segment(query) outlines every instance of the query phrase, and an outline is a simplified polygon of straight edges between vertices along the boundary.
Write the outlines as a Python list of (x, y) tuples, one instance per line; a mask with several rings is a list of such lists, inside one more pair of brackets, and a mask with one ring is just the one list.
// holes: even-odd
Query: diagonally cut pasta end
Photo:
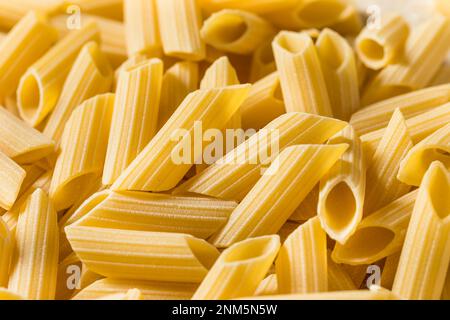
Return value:
[(256, 238), (252, 238), (238, 243), (226, 250), (221, 258), (224, 262), (228, 264), (239, 263), (244, 263), (248, 262), (252, 260), (265, 259), (269, 256), (274, 254), (274, 252), (277, 252), (280, 246), (280, 239), (278, 235), (272, 235), (270, 236), (264, 236)]
[(445, 220), (450, 216), (450, 175), (445, 166), (440, 162), (436, 161), (431, 164), (427, 174), (429, 176), (424, 178), (424, 183), (429, 183), (428, 195), (430, 199), (435, 212), (440, 219)]
[(220, 253), (215, 247), (204, 240), (196, 238), (191, 236), (187, 236), (186, 241), (192, 253), (203, 266), (207, 271), (212, 267), (219, 256)]

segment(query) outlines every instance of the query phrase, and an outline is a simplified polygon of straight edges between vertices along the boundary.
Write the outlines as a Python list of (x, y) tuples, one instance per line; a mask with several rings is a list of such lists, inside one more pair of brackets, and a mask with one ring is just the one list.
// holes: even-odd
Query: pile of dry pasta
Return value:
[[(0, 299), (300, 299), (450, 299), (450, 63), (446, 61), (450, 46), (450, 0), (436, 0), (435, 14), (420, 25), (409, 25), (400, 14), (383, 10), (368, 17), (347, 0), (0, 0)], [(227, 146), (213, 143), (231, 134), (232, 148)]]

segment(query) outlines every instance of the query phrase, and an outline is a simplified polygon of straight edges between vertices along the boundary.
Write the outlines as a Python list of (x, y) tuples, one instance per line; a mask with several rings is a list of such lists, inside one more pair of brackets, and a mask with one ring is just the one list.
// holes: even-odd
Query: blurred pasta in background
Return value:
[(186, 299), (388, 300), (395, 299), (450, 299), (450, 1), (444, 0), (81, 0), (0, 0), (0, 300), (35, 299), (133, 300)]

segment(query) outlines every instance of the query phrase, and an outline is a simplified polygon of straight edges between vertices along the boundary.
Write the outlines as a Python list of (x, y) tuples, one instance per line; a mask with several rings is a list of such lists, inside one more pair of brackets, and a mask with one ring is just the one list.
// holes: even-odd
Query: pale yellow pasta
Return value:
[(388, 66), (379, 73), (371, 82), (365, 90), (362, 100), (363, 105), (367, 105), (402, 94), (423, 88), (430, 82), (437, 72), (441, 64), (445, 59), (450, 46), (450, 20), (440, 15), (435, 15), (412, 32), (405, 46), (405, 50), (404, 57), (397, 63)]
[(97, 95), (108, 91), (112, 85), (113, 77), (113, 73), (108, 61), (95, 42), (88, 42), (82, 49), (73, 65), (71, 70), (63, 87), (59, 100), (44, 129), (44, 134), (54, 139), (58, 144), (61, 140), (65, 125), (74, 109), (85, 100)]
[(20, 190), (23, 182), (25, 178), (26, 174), (25, 170), (12, 160), (0, 151), (0, 208), (8, 210), (12, 207), (19, 195)]
[(276, 263), (276, 271), (278, 282), (278, 292), (281, 294), (306, 293), (311, 293), (324, 292), (328, 290), (327, 261), (326, 234), (321, 227), (320, 222), (318, 218), (312, 218), (292, 233), (284, 243), (280, 250)]
[(226, 56), (218, 58), (206, 71), (200, 83), (200, 89), (207, 89), (219, 87), (224, 87), (239, 84), (239, 80), (235, 70)]
[(199, 67), (196, 62), (183, 61), (175, 64), (166, 71), (163, 77), (161, 97), (159, 113), (159, 121), (158, 128), (162, 128), (167, 121), (186, 97), (190, 93), (198, 89), (199, 85)]
[(344, 267), (340, 264), (335, 263), (331, 258), (330, 251), (327, 251), (327, 265), (328, 287), (328, 291), (335, 291), (354, 290), (358, 289), (354, 283), (351, 277)]
[(440, 12), (448, 17), (450, 17), (450, 4), (445, 0), (434, 0), (436, 7), (439, 11)]
[(295, 210), (289, 218), (290, 221), (303, 222), (308, 220), (318, 214), (318, 205), (320, 189), (320, 183), (318, 183)]
[(165, 55), (183, 59), (196, 61), (203, 60), (206, 55), (206, 47), (200, 35), (201, 19), (201, 15), (200, 8), (196, 0), (156, 0), (160, 32), (163, 48)]
[(91, 185), (96, 178), (102, 175), (114, 104), (115, 94), (103, 94), (87, 100), (81, 105), (75, 109), (66, 124), (62, 138), (61, 147), (61, 152), (58, 156), (51, 184), (49, 193), (58, 211), (68, 208), (74, 204), (80, 192)]
[[(450, 103), (446, 103), (446, 104), (433, 108), (428, 111), (410, 118), (406, 121), (406, 125), (413, 143), (418, 143), (450, 122)], [(361, 136), (361, 140), (363, 144), (366, 159), (370, 159), (379, 145), (381, 140), (385, 134), (387, 129), (383, 128), (368, 133)]]
[(0, 151), (2, 152), (19, 164), (23, 164), (32, 163), (45, 157), (52, 153), (54, 150), (54, 142), (35, 129), (31, 128), (25, 123), (13, 115), (4, 108), (0, 107), (0, 123), (2, 124), (0, 127)]
[(248, 97), (241, 107), (242, 125), (244, 129), (253, 129), (258, 130), (262, 128), (272, 121), (286, 112), (284, 102), (279, 76), (277, 72), (274, 72), (253, 84)]
[(203, 240), (184, 234), (135, 231), (116, 229), (109, 229), (90, 227), (69, 226), (65, 228), (68, 239), (74, 251), (83, 263), (94, 272), (107, 277), (127, 279), (197, 283), (202, 281), (220, 253), (215, 247)]
[(191, 138), (196, 122), (200, 121), (204, 130), (215, 128), (219, 129), (223, 128), (240, 106), (247, 96), (249, 91), (249, 85), (231, 86), (197, 91), (188, 95), (172, 116), (158, 133), (131, 164), (119, 177), (112, 186), (112, 190), (166, 191), (175, 187), (198, 159), (199, 153), (191, 152), (180, 158), (180, 151), (194, 143)]
[(15, 234), (17, 224), (21, 209), (24, 204), (28, 199), (37, 189), (41, 189), (47, 193), (49, 189), (51, 180), (52, 173), (53, 172), (49, 171), (42, 176), (29, 188), (19, 197), (10, 210), (5, 213), (2, 217), (5, 222), (12, 233)]
[(0, 44), (0, 52), (2, 53), (0, 57), (0, 101), (14, 93), (19, 83), (20, 78), (27, 68), (43, 55), (53, 44), (57, 39), (57, 33), (55, 29), (51, 27), (46, 18), (38, 13), (30, 12), (21, 19), (7, 35)]
[(441, 66), (440, 70), (438, 72), (428, 85), (430, 86), (436, 86), (450, 83), (450, 61), (448, 58)]
[(267, 273), (274, 260), (277, 255), (280, 245), (280, 240), (278, 236), (274, 235), (248, 239), (237, 243), (223, 251), (198, 288), (192, 299), (195, 300), (221, 300), (237, 298), (254, 294), (259, 284)]
[(281, 31), (275, 38), (272, 44), (276, 63), (280, 80), (286, 108), (288, 112), (300, 111), (326, 116), (331, 116), (332, 112), (326, 84), (317, 50), (310, 36), (305, 33), (298, 33), (286, 31)]
[(25, 300), (24, 298), (12, 291), (5, 288), (0, 287), (0, 301), (17, 300)]
[(397, 14), (387, 13), (389, 14), (381, 14), (377, 22), (377, 26), (368, 26), (360, 33), (356, 39), (355, 48), (360, 60), (369, 68), (373, 70), (379, 70), (394, 62), (402, 56), (404, 46), (409, 34), (409, 28), (407, 23), (403, 17)]
[(151, 56), (160, 56), (162, 53), (162, 46), (159, 31), (158, 19), (156, 5), (156, 0), (124, 0), (124, 19), (126, 34), (127, 47), (128, 55), (131, 56), (135, 54), (147, 54)]
[(293, 146), (285, 149), (272, 163), (252, 189), (233, 212), (227, 224), (209, 240), (217, 247), (227, 247), (236, 242), (252, 237), (277, 233), (292, 213), (304, 199), (317, 183), (347, 149), (348, 145), (342, 144), (329, 146), (313, 145)]
[(49, 15), (53, 14), (61, 9), (62, 1), (60, 0), (47, 0), (43, 1), (29, 0), (16, 0), (12, 1), (8, 0), (0, 0), (0, 28), (9, 30), (17, 23), (31, 10), (44, 14)]
[(381, 286), (387, 289), (391, 290), (394, 281), (395, 275), (398, 265), (401, 254), (401, 251), (398, 252), (387, 257), (385, 261), (381, 278)]
[(366, 187), (364, 210), (364, 214), (367, 215), (386, 205), (392, 201), (407, 193), (411, 188), (397, 179), (400, 163), (413, 146), (407, 125), (402, 115), (401, 111), (397, 109), (394, 113), (388, 126), (379, 144), (373, 157), (368, 164), (366, 179), (369, 182)]
[(292, 7), (270, 13), (266, 18), (270, 19), (278, 28), (295, 30), (309, 28), (321, 28), (332, 25), (337, 22), (346, 9), (347, 7), (347, 2), (340, 0), (298, 0), (293, 8)]
[(159, 282), (136, 280), (123, 280), (106, 278), (95, 282), (82, 290), (72, 299), (77, 300), (92, 300), (107, 295), (121, 293), (125, 293), (129, 290), (135, 288), (139, 289), (141, 292), (144, 300), (190, 300), (198, 285), (191, 283), (181, 283)]
[(11, 114), (19, 118), (20, 118), (19, 109), (18, 111), (17, 101), (15, 95), (11, 95), (13, 96), (6, 97), (3, 102), (3, 106), (0, 105), (0, 107), (2, 107), (9, 111)]
[(370, 290), (349, 290), (329, 292), (310, 293), (302, 294), (284, 294), (267, 296), (257, 297), (250, 297), (240, 298), (243, 300), (256, 300), (260, 299), (269, 300), (399, 300), (399, 297), (390, 291), (378, 286), (374, 285), (370, 287)]
[(30, 125), (34, 127), (40, 124), (56, 105), (65, 81), (72, 65), (83, 46), (90, 41), (100, 41), (98, 26), (92, 22), (83, 28), (70, 33), (49, 50), (26, 71), (21, 78), (17, 93), (17, 99), (18, 107), (21, 117)]
[(356, 35), (360, 33), (363, 28), (363, 20), (360, 11), (353, 5), (351, 1), (347, 1), (349, 3), (344, 11), (342, 11), (337, 21), (329, 26), (334, 30), (343, 35)]
[(114, 83), (113, 87), (117, 90), (117, 88), (119, 77), (121, 72), (128, 69), (133, 66), (141, 63), (147, 60), (147, 59), (146, 55), (140, 54), (136, 54), (131, 56), (116, 69), (114, 73)]
[(235, 0), (199, 0), (201, 8), (208, 12), (213, 12), (228, 8), (233, 9), (238, 9), (256, 13), (258, 14), (262, 14), (284, 9), (291, 8), (296, 5), (297, 0)]
[(448, 124), (443, 127), (432, 134), (413, 147), (402, 161), (400, 167), (397, 178), (408, 185), (419, 186), (423, 177), (431, 163), (435, 161), (440, 161), (448, 170), (450, 167), (450, 124)]
[(329, 29), (325, 29), (321, 32), (316, 44), (317, 50), (321, 64), (324, 77), (328, 91), (328, 95), (330, 100), (332, 112), (335, 118), (348, 121), (353, 113), (359, 109), (360, 105), (359, 85), (357, 67), (355, 57), (353, 50), (346, 40), (337, 33)]
[(399, 108), (406, 119), (422, 114), (450, 101), (450, 84), (446, 84), (415, 91), (410, 93), (391, 98), (366, 107), (353, 114), (351, 118), (350, 123), (359, 135), (362, 135), (386, 127), (395, 109)]
[(263, 78), (276, 71), (276, 67), (275, 58), (273, 54), (272, 41), (267, 41), (258, 46), (253, 53), (252, 57), (252, 61), (250, 78), (250, 82), (254, 83)]
[(65, 3), (67, 6), (69, 8), (74, 5), (78, 7), (83, 14), (88, 13), (94, 15), (104, 16), (111, 19), (122, 20), (123, 16), (123, 0), (66, 0)]
[(353, 265), (371, 264), (399, 251), (402, 247), (406, 231), (417, 196), (417, 191), (412, 191), (378, 210), (362, 220), (355, 232), (344, 244), (337, 243), (333, 250), (332, 257), (335, 262)]
[(366, 179), (366, 168), (361, 141), (355, 132), (353, 128), (349, 125), (330, 139), (328, 144), (334, 144), (347, 143), (349, 147), (336, 163), (325, 175), (321, 180), (319, 198), (317, 210), (321, 222), (324, 229), (330, 237), (340, 243), (345, 243), (350, 236), (354, 233), (363, 216), (363, 211), (365, 195)]
[(450, 222), (449, 218), (450, 208), (450, 202), (448, 196), (450, 192), (450, 175), (447, 169), (439, 161), (432, 163), (430, 167), (422, 181), (408, 228), (393, 286), (393, 292), (406, 299), (440, 299), (450, 260), (450, 240), (448, 236), (450, 231)]
[[(179, 197), (163, 194), (156, 194), (130, 191), (120, 192), (104, 191), (94, 195), (79, 208), (65, 225), (71, 225), (130, 230), (181, 233), (190, 234), (196, 237), (206, 239), (224, 225), (237, 205), (235, 202), (204, 198), (184, 197)], [(73, 222), (75, 217), (79, 218)]]
[(11, 268), (11, 273), (8, 286), (9, 289), (28, 299), (45, 300), (49, 300), (54, 299), (56, 286), (58, 263), (58, 235), (57, 214), (53, 206), (46, 193), (42, 189), (37, 189), (27, 200), (20, 213), (16, 231), (16, 246)]
[(254, 296), (259, 296), (276, 295), (278, 292), (278, 288), (277, 275), (275, 274), (270, 274), (270, 275), (263, 279), (259, 284), (257, 288), (254, 293)]
[[(101, 37), (100, 45), (102, 50), (107, 56), (112, 66), (116, 68), (127, 59), (126, 37), (125, 32), (125, 28), (122, 22), (88, 14), (83, 12), (81, 20), (79, 21), (80, 25), (74, 28), (85, 27), (88, 25), (93, 23), (97, 25)], [(70, 19), (65, 15), (59, 15), (51, 18), (52, 25), (57, 28), (61, 35), (65, 35), (69, 31), (68, 26)]]
[(255, 14), (240, 10), (225, 9), (211, 15), (203, 24), (200, 33), (205, 43), (219, 50), (239, 54), (251, 54), (260, 45), (275, 35), (275, 29), (267, 21)]
[(23, 180), (19, 193), (19, 197), (23, 195), (37, 180), (45, 174), (46, 170), (38, 165), (39, 164), (35, 164), (31, 165), (23, 165), (22, 168), (26, 173), (25, 179)]
[(13, 252), (14, 248), (14, 235), (10, 231), (6, 224), (0, 215), (0, 288), (6, 286), (7, 286), (9, 277), (10, 267)]
[(323, 143), (334, 134), (345, 127), (345, 123), (339, 120), (303, 113), (289, 113), (279, 117), (270, 123), (260, 131), (238, 146), (205, 170), (179, 187), (180, 191), (186, 191), (229, 200), (242, 200), (261, 176), (262, 164), (266, 165), (274, 159), (280, 151), (289, 146), (299, 144), (306, 144)]
[(163, 64), (161, 60), (157, 59), (152, 59), (137, 64), (126, 69), (120, 73), (114, 106), (109, 139), (103, 175), (103, 184), (108, 185), (112, 184), (144, 148), (155, 135), (157, 133), (158, 119), (158, 114), (162, 84), (163, 70)]

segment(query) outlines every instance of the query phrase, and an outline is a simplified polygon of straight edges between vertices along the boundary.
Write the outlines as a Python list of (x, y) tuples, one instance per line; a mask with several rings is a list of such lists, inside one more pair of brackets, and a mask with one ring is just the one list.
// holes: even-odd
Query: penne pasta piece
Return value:
[(429, 86), (436, 86), (450, 83), (450, 61), (447, 57), (447, 59), (442, 65), (440, 69), (430, 83)]
[(157, 133), (158, 119), (158, 113), (161, 91), (163, 72), (163, 64), (161, 60), (157, 59), (151, 59), (133, 66), (125, 70), (120, 73), (114, 106), (109, 139), (103, 175), (103, 185), (111, 185), (137, 156)]
[(13, 94), (17, 88), (21, 76), (26, 70), (30, 66), (44, 54), (53, 44), (57, 39), (57, 34), (56, 30), (52, 28), (44, 16), (34, 12), (29, 12), (19, 21), (3, 40), (0, 45), (0, 52), (2, 52), (0, 59), (0, 101)]
[(114, 279), (106, 278), (97, 281), (80, 291), (73, 299), (76, 300), (92, 300), (110, 294), (125, 293), (129, 290), (135, 288), (141, 291), (144, 300), (189, 300), (192, 296), (196, 289), (197, 284), (189, 283), (154, 282), (150, 281)]
[(450, 44), (450, 20), (440, 15), (437, 15), (431, 18), (411, 34), (406, 44), (404, 56), (399, 63), (390, 65), (381, 71), (366, 88), (362, 98), (362, 104), (366, 106), (370, 104), (402, 94), (423, 88), (431, 81), (437, 72), (441, 64), (445, 60)]
[[(414, 143), (418, 143), (450, 122), (450, 103), (446, 103), (446, 104), (433, 108), (426, 112), (410, 118), (411, 119), (406, 120), (406, 124), (408, 128), (409, 135)], [(386, 127), (378, 130), (370, 132), (361, 136), (361, 142), (362, 140), (366, 159), (369, 159), (375, 152), (380, 143), (381, 140), (386, 132)]]
[(106, 92), (110, 89), (113, 78), (113, 72), (106, 58), (100, 50), (98, 46), (95, 42), (88, 42), (82, 49), (73, 65), (71, 70), (64, 85), (58, 102), (52, 114), (51, 114), (47, 124), (43, 132), (47, 136), (52, 138), (59, 144), (67, 121), (76, 107), (84, 101), (98, 94)]
[(263, 78), (271, 74), (277, 70), (276, 65), (272, 47), (272, 41), (267, 41), (258, 46), (253, 53), (252, 58), (251, 73), (250, 78), (250, 82), (254, 83)]
[(448, 169), (450, 169), (450, 124), (448, 124), (443, 127), (432, 134), (413, 147), (402, 161), (400, 167), (397, 178), (404, 183), (415, 186), (419, 186), (423, 177), (428, 169), (431, 163), (435, 161), (439, 161)]
[(275, 295), (279, 292), (278, 291), (277, 274), (271, 274), (270, 275), (263, 279), (259, 284), (257, 288), (254, 293), (254, 296), (260, 296)]
[(219, 11), (223, 9), (236, 9), (243, 10), (259, 14), (262, 14), (289, 8), (291, 8), (296, 5), (297, 0), (248, 0), (244, 1), (238, 0), (200, 0), (200, 5), (202, 9), (209, 13)]
[(131, 56), (137, 54), (146, 54), (153, 57), (158, 57), (162, 55), (162, 46), (160, 37), (156, 4), (156, 0), (124, 0), (124, 15), (128, 56)]
[(196, 62), (183, 61), (175, 64), (164, 73), (162, 84), (161, 100), (160, 105), (158, 127), (162, 128), (167, 121), (190, 92), (191, 93), (199, 88), (199, 66)]
[(363, 219), (352, 236), (343, 244), (337, 243), (333, 251), (332, 256), (333, 260), (338, 263), (343, 263), (351, 265), (372, 264), (399, 251), (402, 247), (406, 231), (417, 196), (416, 190), (407, 194), (392, 202)]
[(19, 195), (20, 190), (26, 175), (26, 171), (0, 151), (0, 207), (8, 210), (12, 207)]
[(300, 222), (296, 222), (288, 221), (279, 229), (278, 234), (282, 243), (287, 239), (289, 235), (295, 231), (300, 225), (304, 223), (304, 221)]
[(330, 25), (330, 28), (334, 30), (343, 35), (358, 35), (363, 28), (363, 20), (361, 14), (356, 6), (353, 5), (351, 1), (347, 1), (349, 3), (346, 8), (341, 14), (338, 19), (334, 24)]
[[(82, 18), (79, 22), (81, 24), (75, 28), (84, 28), (91, 24), (97, 25), (101, 40), (99, 43), (101, 49), (107, 56), (113, 67), (116, 68), (122, 64), (127, 58), (126, 37), (124, 24), (118, 21), (109, 19), (94, 15), (90, 15), (83, 13)], [(57, 28), (61, 35), (67, 34), (69, 30), (67, 26), (69, 19), (67, 15), (59, 15), (52, 18), (51, 19), (52, 24)]]
[(399, 170), (400, 163), (413, 146), (407, 125), (400, 110), (396, 110), (384, 134), (368, 167), (366, 176), (368, 183), (366, 187), (364, 210), (364, 214), (367, 215), (386, 205), (405, 194), (410, 190), (410, 186), (403, 183), (396, 178)]
[(350, 276), (343, 266), (334, 262), (331, 258), (330, 251), (328, 251), (327, 267), (328, 285), (328, 291), (335, 291), (354, 290), (358, 289)]
[(450, 84), (446, 84), (412, 92), (385, 100), (364, 108), (353, 114), (351, 118), (350, 123), (359, 135), (362, 135), (386, 127), (394, 111), (398, 108), (407, 119), (429, 111), (440, 105), (450, 102)]
[(267, 273), (275, 258), (280, 247), (280, 238), (276, 235), (267, 236), (248, 239), (235, 244), (224, 251), (222, 253), (204, 279), (193, 296), (192, 300), (223, 300), (237, 298), (253, 294), (264, 277)]
[(47, 15), (51, 15), (60, 10), (62, 4), (61, 0), (48, 0), (44, 1), (28, 0), (16, 0), (12, 1), (8, 0), (0, 0), (0, 29), (4, 29), (8, 30), (14, 27), (29, 11), (33, 10), (42, 14)]
[(20, 213), (16, 231), (16, 244), (9, 282), (8, 289), (28, 299), (37, 300), (50, 300), (54, 299), (56, 286), (58, 261), (58, 237), (57, 214), (53, 206), (46, 193), (42, 189), (37, 189), (27, 200)]
[(272, 12), (266, 17), (271, 21), (279, 28), (284, 29), (296, 30), (310, 28), (323, 28), (337, 23), (347, 7), (346, 1), (336, 0), (298, 0), (294, 8), (289, 8), (275, 12)]
[(76, 108), (68, 120), (62, 137), (61, 152), (57, 160), (51, 184), (49, 193), (58, 211), (68, 208), (74, 204), (79, 194), (93, 183), (96, 179), (102, 175), (105, 160), (107, 144), (110, 129), (115, 97), (115, 94), (103, 94), (85, 101), (83, 104)]
[(68, 7), (75, 5), (79, 8), (80, 12), (89, 14), (103, 16), (111, 19), (122, 20), (123, 18), (123, 10), (122, 6), (123, 4), (123, 0), (67, 0), (66, 3)]
[(401, 254), (401, 251), (391, 255), (386, 258), (381, 278), (381, 286), (387, 289), (391, 290), (394, 281), (395, 275), (397, 269)]
[(445, 0), (437, 0), (433, 1), (435, 2), (436, 9), (444, 15), (448, 17), (450, 17), (450, 4)]
[[(65, 225), (70, 225), (142, 231), (182, 233), (189, 234), (199, 238), (206, 239), (224, 225), (237, 204), (231, 201), (224, 201), (205, 198), (183, 197), (177, 197), (169, 195), (138, 192), (115, 192), (107, 191), (94, 195), (79, 208)], [(76, 216), (80, 219), (71, 223)]]
[(99, 31), (96, 24), (90, 23), (83, 28), (70, 33), (49, 50), (26, 71), (21, 78), (17, 93), (17, 99), (18, 107), (21, 117), (30, 125), (34, 127), (40, 124), (53, 109), (58, 101), (63, 85), (72, 65), (83, 46), (90, 41), (99, 41)]
[(218, 249), (203, 240), (184, 234), (132, 231), (127, 230), (86, 227), (70, 226), (65, 228), (68, 239), (74, 251), (80, 259), (91, 271), (107, 277), (127, 279), (196, 283), (201, 282), (219, 255)]
[(207, 89), (224, 87), (239, 84), (239, 80), (235, 70), (226, 56), (224, 56), (217, 59), (206, 71), (200, 83), (200, 89)]
[(261, 299), (268, 300), (399, 300), (399, 297), (390, 291), (378, 286), (374, 285), (370, 287), (370, 290), (349, 290), (329, 292), (308, 293), (304, 294), (284, 294), (268, 296), (258, 297), (250, 297), (240, 298), (243, 300), (257, 300)]
[(422, 181), (408, 228), (392, 290), (396, 294), (405, 299), (440, 299), (449, 264), (450, 256), (450, 240), (448, 236), (450, 232), (450, 220), (448, 219), (450, 211), (448, 195), (450, 191), (450, 175), (447, 169), (440, 162), (436, 161), (430, 167)]
[(20, 116), (16, 99), (13, 94), (12, 96), (8, 97), (5, 98), (3, 102), (3, 106), (0, 105), (1, 108), (5, 108), (8, 111), (13, 115), (18, 118), (20, 118)]
[(301, 203), (295, 210), (294, 212), (289, 218), (290, 221), (303, 222), (308, 220), (316, 216), (318, 212), (318, 205), (320, 189), (320, 184), (317, 184)]
[(283, 96), (281, 89), (280, 79), (278, 73), (275, 72), (256, 82), (251, 89), (248, 97), (241, 107), (242, 121), (242, 125), (244, 129), (252, 129), (259, 130), (278, 117), (285, 113), (286, 113)]
[(46, 170), (42, 168), (38, 165), (26, 165), (22, 166), (22, 168), (26, 173), (25, 179), (24, 179), (19, 192), (19, 197), (23, 195), (39, 178), (45, 174)]
[(204, 59), (206, 55), (206, 47), (200, 36), (201, 18), (201, 11), (196, 0), (156, 0), (160, 33), (163, 47), (165, 55), (187, 60), (199, 61)]
[[(231, 86), (197, 91), (188, 95), (165, 125), (123, 173), (119, 177), (112, 186), (112, 190), (166, 191), (175, 187), (194, 164), (199, 161), (200, 152), (204, 153), (201, 147), (192, 152), (194, 144), (191, 137), (200, 121), (204, 130), (215, 128), (219, 129), (223, 128), (237, 110), (248, 95), (249, 85)], [(187, 145), (190, 151), (181, 158), (180, 153)]]
[(7, 286), (8, 282), (11, 262), (12, 257), (14, 248), (14, 238), (5, 222), (0, 215), (0, 288)]
[(0, 127), (0, 151), (2, 152), (19, 164), (27, 164), (35, 162), (51, 154), (54, 150), (54, 142), (35, 129), (31, 128), (21, 120), (10, 113), (4, 108), (0, 107), (0, 123), (2, 124)]
[(119, 77), (121, 72), (130, 68), (147, 60), (147, 59), (146, 55), (140, 54), (136, 54), (131, 56), (116, 69), (114, 75), (114, 83), (113, 87), (117, 90), (117, 88)]
[(329, 29), (324, 29), (321, 33), (316, 43), (317, 51), (321, 64), (327, 88), (332, 110), (334, 117), (343, 120), (348, 121), (353, 113), (359, 109), (360, 105), (360, 101), (358, 75), (357, 67), (355, 57), (353, 50), (344, 38), (337, 33)]
[(364, 63), (364, 65), (373, 70), (379, 70), (393, 63), (401, 57), (406, 42), (409, 34), (409, 27), (406, 21), (401, 15), (391, 13), (389, 14), (382, 14), (377, 22), (378, 26), (376, 28), (372, 26), (366, 26), (356, 39), (355, 48), (360, 60)]
[(320, 225), (319, 218), (312, 218), (300, 227), (290, 235), (281, 248), (276, 263), (276, 271), (278, 282), (278, 290), (279, 294), (310, 293), (324, 292), (328, 290), (327, 261), (326, 234)]
[(225, 9), (211, 15), (208, 19), (204, 21), (203, 25), (200, 32), (203, 40), (212, 47), (222, 51), (245, 55), (250, 54), (260, 45), (271, 38), (275, 35), (275, 30), (272, 25), (257, 15), (252, 13), (240, 10)]
[(5, 213), (2, 217), (5, 222), (13, 235), (16, 233), (16, 228), (21, 209), (24, 204), (28, 199), (37, 189), (41, 189), (47, 193), (49, 189), (51, 180), (52, 172), (47, 172), (42, 176), (29, 188), (18, 198), (10, 210)]
[(347, 150), (330, 170), (325, 175), (322, 179), (320, 185), (320, 192), (317, 210), (322, 226), (330, 237), (340, 243), (345, 243), (350, 236), (354, 233), (363, 216), (363, 211), (365, 195), (366, 179), (366, 168), (361, 141), (350, 125), (329, 139), (329, 144), (336, 144), (345, 143), (350, 146)]
[(308, 34), (283, 31), (275, 37), (272, 45), (277, 67), (286, 108), (288, 112), (298, 111), (316, 114), (324, 116), (331, 116), (332, 112), (326, 84), (317, 50), (311, 38)]
[(342, 144), (328, 146), (312, 145), (294, 146), (286, 148), (274, 161), (247, 195), (232, 213), (226, 225), (209, 240), (216, 246), (220, 248), (228, 247), (234, 243), (252, 237), (277, 233), (295, 209), (305, 198), (322, 177), (333, 165), (345, 151), (349, 145)]
[(261, 169), (263, 165), (268, 165), (277, 156), (278, 152), (291, 145), (322, 143), (344, 127), (345, 123), (339, 120), (303, 113), (289, 113), (279, 117), (251, 137), (208, 168), (188, 181), (180, 187), (181, 190), (229, 200), (242, 200), (255, 184), (261, 176)]

